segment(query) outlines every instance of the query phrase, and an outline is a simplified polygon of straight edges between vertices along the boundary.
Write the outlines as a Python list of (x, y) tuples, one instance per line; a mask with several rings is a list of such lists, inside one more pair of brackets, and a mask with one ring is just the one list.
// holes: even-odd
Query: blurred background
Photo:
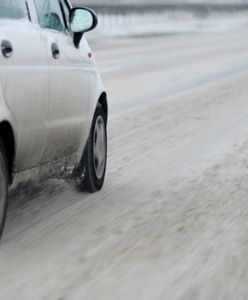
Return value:
[(221, 31), (235, 29), (241, 26), (248, 25), (248, 0), (205, 0), (177, 0), (173, 1), (169, 0), (157, 0), (153, 1), (143, 0), (130, 1), (124, 0), (107, 0), (109, 1), (94, 0), (90, 1), (74, 0), (73, 5), (92, 7), (98, 13), (99, 19), (99, 26), (95, 34), (104, 34), (110, 36), (133, 36), (143, 34), (151, 34), (176, 33), (202, 31)]

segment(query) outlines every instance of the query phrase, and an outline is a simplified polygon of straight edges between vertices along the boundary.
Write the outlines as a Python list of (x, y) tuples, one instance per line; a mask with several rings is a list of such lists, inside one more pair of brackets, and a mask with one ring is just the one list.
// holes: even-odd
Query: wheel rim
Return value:
[(106, 137), (105, 124), (104, 120), (102, 116), (98, 116), (95, 123), (94, 134), (93, 148), (94, 166), (96, 176), (98, 180), (100, 180), (104, 174), (106, 162)]

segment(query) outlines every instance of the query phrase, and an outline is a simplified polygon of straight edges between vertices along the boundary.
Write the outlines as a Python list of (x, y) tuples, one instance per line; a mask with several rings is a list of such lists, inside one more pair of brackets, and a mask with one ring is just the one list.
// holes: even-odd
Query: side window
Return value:
[(0, 19), (2, 18), (13, 19), (17, 19), (28, 18), (28, 15), (26, 3), (24, 0), (0, 0)]
[(42, 28), (46, 28), (55, 30), (59, 31), (63, 31), (65, 30), (65, 26), (61, 9), (60, 5), (58, 0), (34, 0), (37, 12), (39, 23)]

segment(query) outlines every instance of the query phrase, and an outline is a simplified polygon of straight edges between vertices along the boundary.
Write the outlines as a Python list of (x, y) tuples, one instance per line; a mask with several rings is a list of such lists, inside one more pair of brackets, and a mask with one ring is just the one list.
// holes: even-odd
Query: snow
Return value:
[(242, 12), (233, 14), (229, 13), (223, 14), (213, 13), (207, 17), (198, 16), (188, 12), (176, 12), (151, 14), (135, 14), (123, 15), (99, 14), (99, 23), (98, 28), (89, 36), (131, 36), (175, 33), (204, 32), (222, 31), (233, 30), (244, 27), (248, 27), (248, 19), (247, 14)]
[(150, 300), (247, 299), (248, 250), (247, 237), (248, 223), (247, 179), (248, 159), (247, 129), (248, 125), (247, 77), (248, 47), (247, 32), (236, 32), (169, 36), (137, 39), (104, 39), (102, 44), (94, 45), (94, 54), (101, 70), (105, 70), (104, 79), (109, 97), (110, 116), (109, 121), (109, 156), (106, 183), (102, 192), (93, 195), (81, 194), (63, 182), (53, 180), (42, 184), (34, 190), (21, 192), (10, 199), (8, 220), (0, 251), (0, 298), (11, 300), (22, 299), (29, 300), (58, 299), (89, 300)]
[[(209, 0), (205, 1), (201, 0), (157, 0), (153, 1), (143, 0), (129, 1), (131, 0), (111, 0), (107, 1), (95, 0), (87, 1), (73, 0), (74, 4), (90, 6), (94, 5), (99, 17), (99, 26), (93, 35), (118, 36), (130, 36), (173, 33), (183, 33), (205, 31), (211, 32), (214, 31), (220, 31), (233, 30), (239, 28), (248, 26), (248, 7), (238, 7), (239, 4), (248, 4), (248, 0), (239, 0), (235, 1), (231, 0)], [(206, 4), (218, 5), (219, 4), (227, 5), (228, 4), (237, 5), (237, 9), (231, 9), (226, 7), (222, 10), (215, 10), (212, 6), (211, 11), (206, 7)], [(164, 9), (156, 12), (156, 4), (176, 4), (176, 9)], [(180, 8), (179, 4), (200, 4), (205, 5), (201, 8), (189, 7), (184, 9)], [(154, 10), (152, 13), (146, 8), (142, 4), (154, 5)], [(141, 4), (142, 11), (136, 6)], [(126, 7), (117, 5), (123, 5), (125, 4), (129, 5)], [(96, 5), (101, 5), (98, 9)], [(133, 4), (135, 8), (131, 8)]]

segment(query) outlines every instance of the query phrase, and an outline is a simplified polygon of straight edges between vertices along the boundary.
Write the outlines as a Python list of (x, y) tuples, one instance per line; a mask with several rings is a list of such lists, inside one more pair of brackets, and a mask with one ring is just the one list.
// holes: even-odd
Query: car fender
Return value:
[(13, 118), (5, 100), (5, 99), (2, 87), (0, 81), (0, 122), (1, 124), (4, 120), (5, 121), (9, 122), (12, 127), (13, 131), (15, 136), (15, 125), (14, 118)]
[(92, 124), (93, 119), (97, 105), (101, 96), (105, 91), (103, 83), (100, 75), (97, 69), (95, 67), (94, 71), (92, 68), (90, 83), (89, 103), (88, 110), (88, 116), (87, 120), (86, 127), (84, 130), (84, 137), (79, 151), (78, 162), (80, 162), (82, 157), (83, 152), (89, 136)]
[[(15, 131), (14, 120), (8, 106), (4, 96), (4, 91), (2, 87), (1, 78), (2, 74), (1, 73), (1, 66), (3, 62), (4, 59), (2, 55), (0, 57), (0, 123), (2, 123), (4, 121), (8, 121), (11, 125), (13, 129), (13, 131)], [(0, 35), (0, 40), (2, 40), (6, 39), (5, 34), (4, 36), (1, 32)], [(1, 27), (1, 23), (0, 25)], [(15, 135), (15, 132), (14, 133)]]
[[(86, 38), (84, 35), (81, 41), (80, 48), (82, 52), (82, 57), (86, 56), (84, 61), (87, 61), (87, 70), (89, 73), (90, 80), (89, 97), (88, 102), (89, 100), (88, 116), (86, 132), (88, 133), (87, 137), (88, 136), (90, 131), (92, 122), (96, 108), (98, 102), (103, 92), (104, 93), (105, 93), (105, 89), (98, 69), (97, 66), (94, 56)], [(90, 54), (90, 56), (87, 55), (86, 54)]]
[(96, 72), (93, 77), (90, 84), (91, 84), (91, 93), (89, 105), (88, 120), (88, 132), (90, 131), (92, 122), (95, 112), (96, 108), (100, 98), (103, 93), (106, 93), (102, 80), (100, 74)]

